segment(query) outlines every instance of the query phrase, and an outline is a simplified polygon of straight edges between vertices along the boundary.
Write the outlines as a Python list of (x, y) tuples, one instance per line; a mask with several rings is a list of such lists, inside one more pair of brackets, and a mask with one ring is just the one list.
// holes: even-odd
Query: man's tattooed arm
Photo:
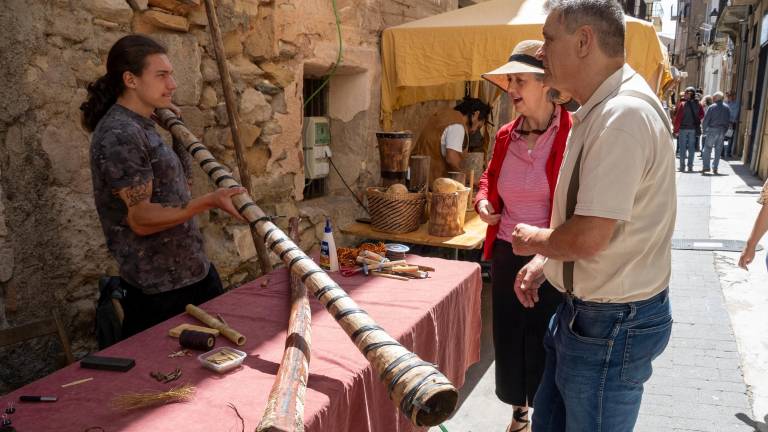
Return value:
[(142, 202), (150, 199), (152, 192), (152, 180), (146, 183), (141, 185), (125, 188), (119, 191), (119, 196), (121, 197), (128, 207), (133, 207)]

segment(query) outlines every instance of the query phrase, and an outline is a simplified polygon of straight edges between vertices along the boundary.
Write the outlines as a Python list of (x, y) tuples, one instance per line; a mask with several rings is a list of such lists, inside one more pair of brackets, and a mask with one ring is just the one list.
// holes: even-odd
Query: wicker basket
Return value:
[(368, 209), (371, 219), (372, 230), (396, 234), (411, 232), (418, 229), (426, 202), (425, 193), (405, 193), (393, 194), (384, 192), (386, 188), (371, 187), (367, 189)]
[(465, 221), (468, 198), (471, 190), (467, 187), (465, 190), (451, 193), (431, 193), (429, 212), (429, 216), (428, 231), (430, 235), (445, 237), (453, 237), (464, 233), (463, 227)]

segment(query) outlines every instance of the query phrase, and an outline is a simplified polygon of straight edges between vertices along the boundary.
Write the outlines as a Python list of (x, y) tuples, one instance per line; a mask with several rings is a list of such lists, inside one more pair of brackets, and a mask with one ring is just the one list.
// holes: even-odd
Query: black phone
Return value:
[(81, 368), (85, 368), (103, 370), (107, 370), (124, 372), (129, 370), (135, 366), (135, 362), (134, 359), (124, 358), (90, 355), (81, 360), (80, 364)]

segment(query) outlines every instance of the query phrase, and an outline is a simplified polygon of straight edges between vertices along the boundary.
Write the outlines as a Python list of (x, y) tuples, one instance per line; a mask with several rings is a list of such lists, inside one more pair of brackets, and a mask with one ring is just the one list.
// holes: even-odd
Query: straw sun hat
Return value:
[(517, 44), (510, 55), (508, 62), (500, 67), (494, 70), (481, 75), (482, 77), (498, 87), (503, 91), (507, 93), (509, 82), (507, 75), (517, 73), (545, 73), (543, 62), (536, 57), (537, 52), (543, 46), (543, 42), (535, 40), (524, 40)]
[[(524, 73), (536, 73), (541, 74), (545, 73), (543, 62), (536, 57), (537, 54), (543, 45), (543, 41), (533, 40), (524, 40), (517, 44), (510, 55), (508, 62), (500, 67), (494, 70), (481, 75), (481, 77), (500, 88), (504, 93), (508, 92), (509, 80), (507, 74)], [(572, 100), (569, 95), (565, 95), (553, 88), (550, 94), (554, 103), (559, 104), (568, 104)], [(568, 110), (575, 111), (576, 106), (574, 106)]]

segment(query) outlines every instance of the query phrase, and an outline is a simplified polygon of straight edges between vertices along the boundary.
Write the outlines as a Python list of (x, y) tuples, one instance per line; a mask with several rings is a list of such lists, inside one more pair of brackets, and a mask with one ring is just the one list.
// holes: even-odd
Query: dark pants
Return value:
[(184, 287), (163, 293), (149, 295), (144, 293), (138, 288), (121, 279), (121, 284), (126, 293), (122, 303), (125, 315), (122, 327), (122, 337), (126, 338), (149, 328), (183, 312), (187, 304), (198, 305), (216, 297), (223, 292), (223, 289), (220, 278), (213, 264), (211, 263), (209, 273), (200, 281)]
[(495, 357), (496, 394), (500, 400), (508, 404), (520, 406), (532, 404), (544, 370), (545, 358), (543, 340), (550, 319), (563, 298), (559, 292), (546, 281), (539, 289), (540, 300), (534, 308), (523, 308), (513, 290), (516, 273), (532, 258), (514, 255), (510, 243), (497, 239), (494, 244), (491, 271), (492, 284), (493, 334)]

